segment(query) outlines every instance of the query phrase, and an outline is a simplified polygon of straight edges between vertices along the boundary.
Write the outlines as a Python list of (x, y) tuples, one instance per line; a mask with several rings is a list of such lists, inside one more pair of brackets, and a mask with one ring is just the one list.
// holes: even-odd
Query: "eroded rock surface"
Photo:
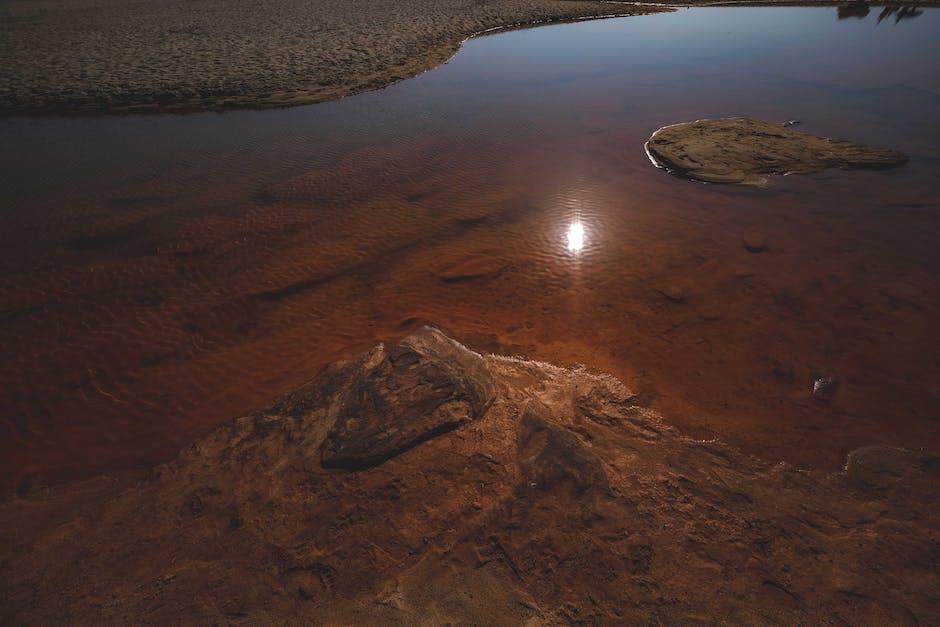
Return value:
[(655, 132), (645, 145), (648, 155), (655, 164), (677, 174), (703, 182), (749, 185), (760, 185), (766, 182), (766, 174), (808, 174), (831, 168), (852, 169), (883, 169), (903, 165), (908, 158), (898, 151), (875, 148), (844, 140), (827, 138), (794, 131), (784, 125), (747, 118), (703, 119), (664, 127)]
[(933, 624), (938, 622), (940, 459), (927, 453), (872, 446), (850, 454), (846, 471), (828, 475), (750, 458), (719, 442), (687, 439), (644, 407), (617, 380), (585, 371), (474, 353), (427, 327), (400, 343), (333, 366), (265, 411), (238, 418), (198, 441), (139, 485), (121, 491), (103, 478), (0, 505), (0, 624), (504, 624)]
[(388, 351), (378, 348), (362, 369), (356, 372), (341, 404), (333, 427), (328, 435), (322, 457), (324, 467), (360, 469), (376, 465), (430, 438), (452, 430), (482, 415), (491, 403), (495, 392), (491, 378), (481, 356), (446, 338), (437, 330), (425, 328)]

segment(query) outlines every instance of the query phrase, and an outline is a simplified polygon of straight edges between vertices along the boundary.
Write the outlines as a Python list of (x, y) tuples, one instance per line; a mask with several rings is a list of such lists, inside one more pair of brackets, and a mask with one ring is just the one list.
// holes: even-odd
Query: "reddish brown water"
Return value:
[[(764, 457), (834, 469), (852, 447), (878, 442), (938, 449), (940, 283), (940, 145), (938, 11), (902, 23), (835, 20), (835, 9), (699, 9), (672, 14), (540, 28), (473, 40), (449, 65), (384, 91), (333, 103), (284, 111), (174, 117), (2, 121), (4, 182), (0, 266), (0, 475), (4, 489), (152, 465), (227, 418), (259, 407), (314, 375), (324, 364), (431, 322), (474, 348), (612, 372), (693, 437), (718, 436)], [(661, 125), (698, 118), (732, 115), (803, 120), (802, 130), (898, 148), (913, 156), (908, 166), (889, 172), (838, 172), (775, 179), (767, 189), (739, 189), (689, 183), (651, 167), (642, 144)], [(840, 386), (828, 403), (811, 398), (817, 376), (835, 376)], [(584, 249), (569, 251), (567, 233), (575, 220), (584, 226)]]

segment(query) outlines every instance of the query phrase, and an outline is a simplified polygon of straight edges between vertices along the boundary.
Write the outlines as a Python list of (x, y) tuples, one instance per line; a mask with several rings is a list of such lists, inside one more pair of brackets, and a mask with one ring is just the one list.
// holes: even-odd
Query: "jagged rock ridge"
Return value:
[(493, 400), (494, 390), (490, 375), (479, 358), (453, 342), (439, 341), (434, 334), (419, 334), (408, 338), (386, 353), (382, 350), (353, 374), (351, 384), (338, 410), (338, 415), (328, 436), (322, 457), (323, 465), (329, 468), (363, 469), (376, 465), (409, 449), (423, 441), (452, 430), (482, 415)]
[(3, 538), (0, 622), (7, 624), (103, 623), (310, 624), (577, 624), (581, 623), (672, 624), (730, 623), (927, 624), (938, 621), (938, 458), (907, 450), (871, 448), (853, 452), (844, 472), (824, 476), (750, 458), (719, 442), (688, 440), (640, 405), (617, 380), (585, 371), (474, 353), (427, 327), (392, 348), (377, 347), (364, 356), (335, 365), (266, 411), (239, 418), (193, 445), (139, 486), (113, 495), (102, 482), (0, 507)]

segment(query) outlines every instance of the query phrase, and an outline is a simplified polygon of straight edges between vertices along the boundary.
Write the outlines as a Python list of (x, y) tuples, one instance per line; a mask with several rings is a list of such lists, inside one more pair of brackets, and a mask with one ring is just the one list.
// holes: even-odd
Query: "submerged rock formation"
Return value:
[(139, 485), (117, 492), (104, 479), (0, 506), (1, 624), (121, 623), (282, 624), (538, 624), (617, 623), (635, 624), (765, 623), (925, 624), (937, 621), (940, 459), (908, 450), (872, 448), (852, 452), (844, 472), (827, 475), (759, 461), (718, 442), (686, 439), (644, 407), (615, 379), (586, 371), (475, 353), (426, 327), (393, 348), (377, 347), (362, 357), (336, 364), (267, 410), (236, 419), (194, 444)]
[(852, 169), (883, 169), (905, 164), (907, 157), (897, 151), (873, 148), (844, 140), (825, 138), (791, 130), (783, 125), (748, 118), (703, 119), (664, 127), (654, 133), (645, 145), (648, 156), (657, 166), (691, 179), (713, 183), (760, 185), (766, 183), (766, 174), (809, 174), (831, 168)]

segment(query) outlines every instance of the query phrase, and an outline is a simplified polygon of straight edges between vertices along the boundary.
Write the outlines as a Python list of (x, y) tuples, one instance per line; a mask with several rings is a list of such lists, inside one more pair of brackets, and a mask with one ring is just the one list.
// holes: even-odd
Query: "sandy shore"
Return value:
[[(833, 2), (764, 2), (693, 0), (682, 2), (595, 2), (575, 0), (387, 0), (336, 3), (325, 0), (270, 0), (263, 2), (208, 0), (1, 0), (0, 5), (0, 113), (33, 113), (180, 112), (187, 111), (282, 107), (326, 101), (382, 87), (433, 68), (449, 59), (467, 38), (488, 30), (538, 23), (617, 15), (629, 15), (671, 10), (665, 5), (837, 5)], [(940, 5), (934, 0), (919, 6)]]
[(648, 13), (663, 9), (608, 3), (549, 0), (354, 0), (338, 3), (321, 0), (269, 0), (265, 2), (206, 0), (159, 0), (152, 2), (125, 0), (3, 0), (0, 11), (0, 112), (41, 112), (86, 113), (114, 111), (165, 111), (288, 106), (329, 100), (383, 86), (416, 75), (446, 61), (467, 37), (485, 30), (526, 23), (571, 20), (604, 15)]

